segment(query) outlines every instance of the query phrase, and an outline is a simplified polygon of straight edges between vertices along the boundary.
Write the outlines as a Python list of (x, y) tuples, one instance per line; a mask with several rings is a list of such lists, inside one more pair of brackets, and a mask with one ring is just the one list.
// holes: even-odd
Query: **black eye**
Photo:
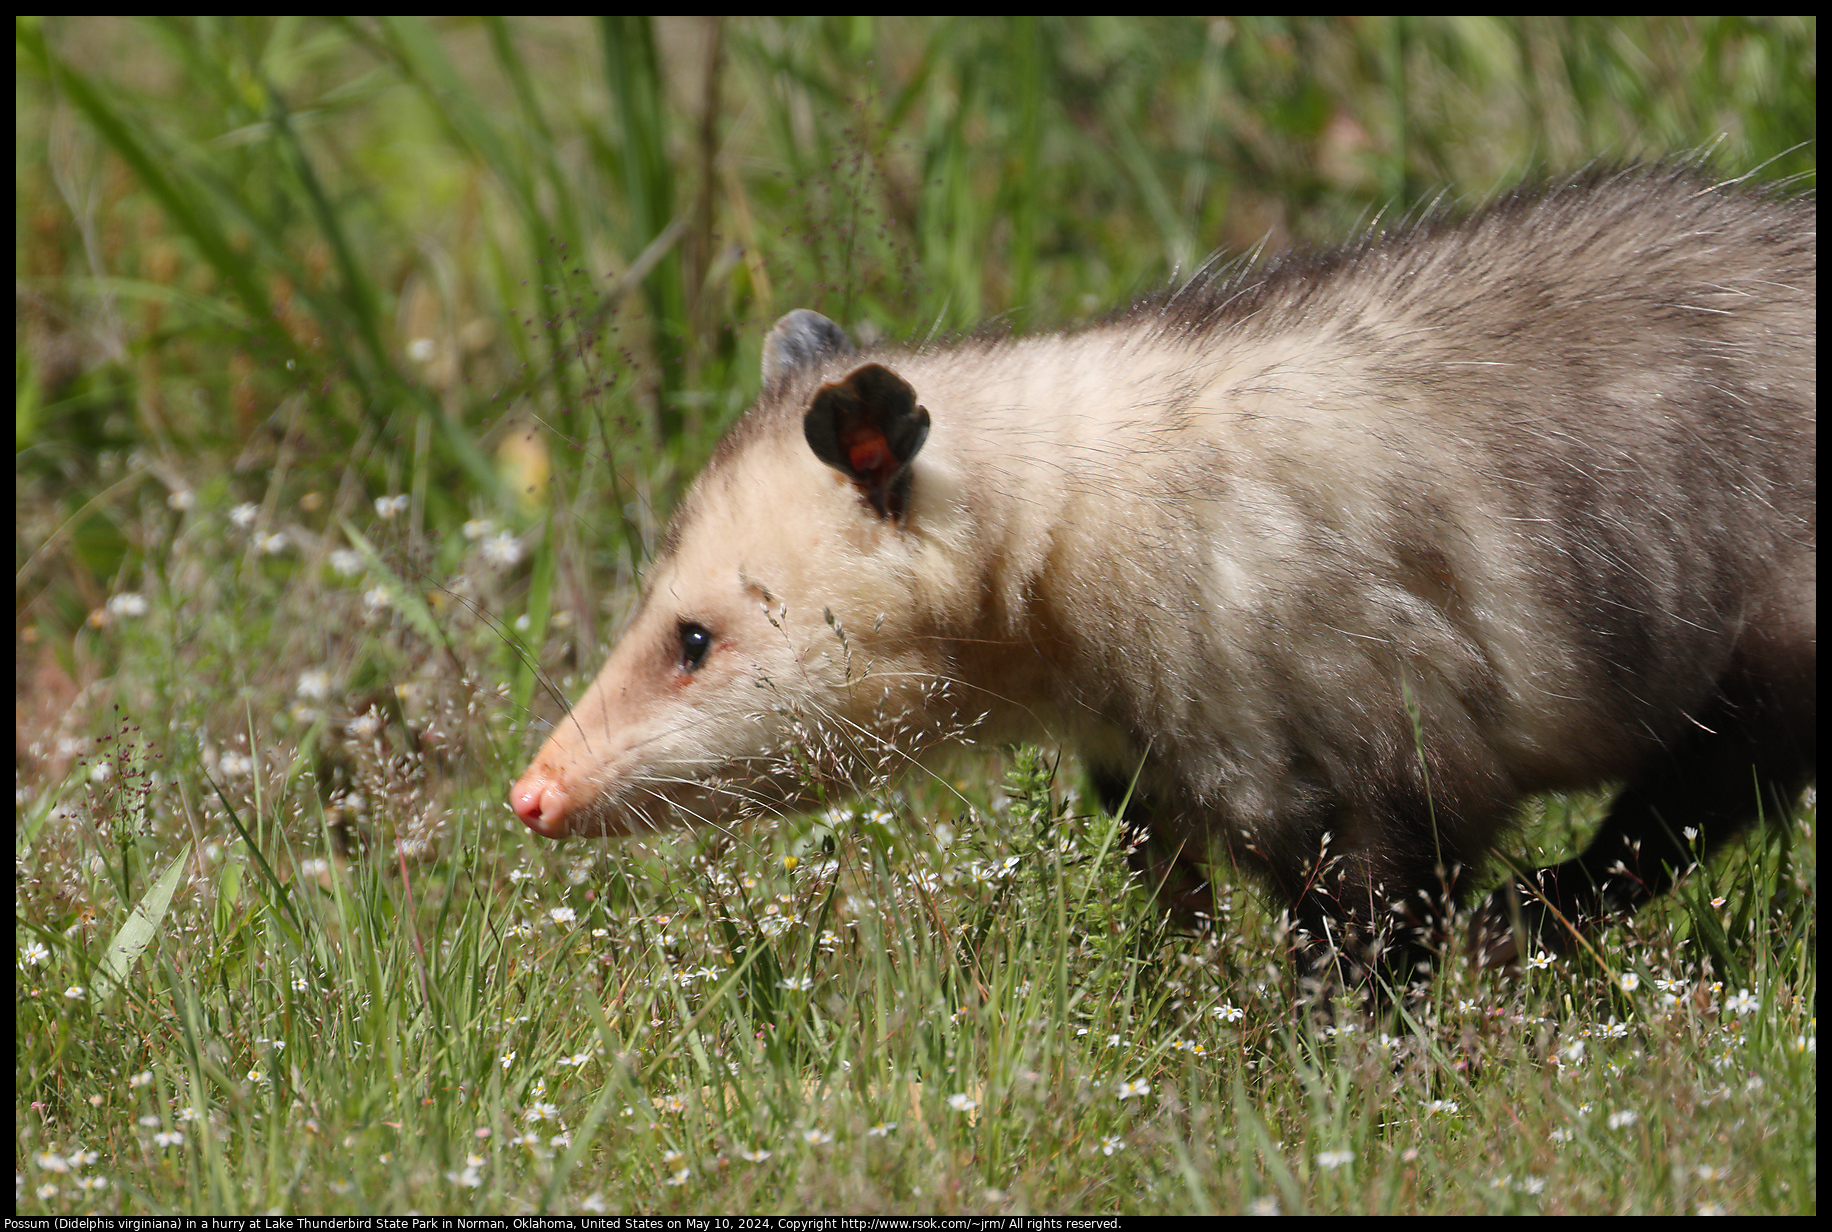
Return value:
[(678, 665), (682, 671), (691, 673), (699, 668), (713, 643), (713, 635), (704, 627), (696, 623), (682, 622), (678, 625), (679, 649)]

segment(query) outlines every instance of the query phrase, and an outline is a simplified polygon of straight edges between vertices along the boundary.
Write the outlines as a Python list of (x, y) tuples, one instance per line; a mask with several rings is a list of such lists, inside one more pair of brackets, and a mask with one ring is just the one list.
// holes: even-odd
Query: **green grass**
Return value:
[[(402, 21), (265, 19), (16, 22), (16, 749), (16, 1204), (21, 1214), (492, 1212), (1809, 1212), (1816, 1209), (1816, 848), (1812, 802), (1581, 958), (1504, 981), (1452, 958), (1429, 1003), (1386, 1035), (1298, 1019), (1274, 915), (1251, 886), (1230, 887), (1215, 937), (1172, 935), (1127, 878), (1115, 828), (1080, 797), (1078, 770), (1031, 750), (963, 759), (953, 775), (742, 834), (556, 847), (532, 838), (503, 805), (535, 735), (596, 668), (672, 499), (754, 391), (762, 331), (788, 308), (814, 306), (860, 333), (920, 338), (992, 317), (1039, 328), (1104, 309), (1221, 249), (1329, 239), (1445, 192), (1477, 199), (1527, 172), (1710, 147), (1721, 170), (1811, 181), (1816, 63), (1812, 20), (1164, 20)], [(1514, 851), (1568, 853), (1596, 817), (1596, 800), (1550, 800)]]

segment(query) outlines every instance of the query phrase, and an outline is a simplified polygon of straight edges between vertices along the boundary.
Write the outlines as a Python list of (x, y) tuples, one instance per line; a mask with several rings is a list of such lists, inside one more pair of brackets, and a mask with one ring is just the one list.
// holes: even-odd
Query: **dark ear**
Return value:
[(847, 356), (855, 353), (855, 347), (841, 328), (831, 320), (812, 310), (799, 309), (782, 316), (764, 339), (761, 369), (763, 388), (768, 389), (804, 367), (812, 366), (832, 356)]
[(878, 364), (866, 364), (839, 381), (823, 385), (814, 396), (804, 418), (804, 434), (815, 455), (851, 480), (881, 518), (901, 519), (905, 511), (911, 477), (910, 464), (926, 439), (931, 422), (927, 410), (917, 403), (914, 388), (890, 370)]

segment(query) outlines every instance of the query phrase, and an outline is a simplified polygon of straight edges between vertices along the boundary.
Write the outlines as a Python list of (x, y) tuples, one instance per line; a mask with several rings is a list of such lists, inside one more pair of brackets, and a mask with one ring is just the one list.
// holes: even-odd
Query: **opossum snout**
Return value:
[(511, 789), (510, 800), (513, 811), (529, 829), (545, 838), (556, 839), (566, 837), (569, 831), (568, 822), (574, 805), (560, 779), (537, 766), (531, 768)]

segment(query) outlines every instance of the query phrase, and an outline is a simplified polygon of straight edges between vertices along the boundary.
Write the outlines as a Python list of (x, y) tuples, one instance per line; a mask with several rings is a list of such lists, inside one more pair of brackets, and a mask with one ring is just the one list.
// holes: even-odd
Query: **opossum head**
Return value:
[(936, 641), (916, 579), (924, 545), (911, 524), (914, 465), (931, 423), (910, 385), (885, 366), (860, 361), (838, 326), (806, 310), (783, 318), (765, 341), (763, 398), (723, 441), (671, 522), (629, 628), (595, 681), (512, 789), (511, 805), (529, 828), (547, 837), (620, 834), (684, 823), (723, 823), (757, 808), (811, 806), (831, 787), (843, 789), (886, 769), (924, 743), (946, 706), (944, 676), (929, 653)]

